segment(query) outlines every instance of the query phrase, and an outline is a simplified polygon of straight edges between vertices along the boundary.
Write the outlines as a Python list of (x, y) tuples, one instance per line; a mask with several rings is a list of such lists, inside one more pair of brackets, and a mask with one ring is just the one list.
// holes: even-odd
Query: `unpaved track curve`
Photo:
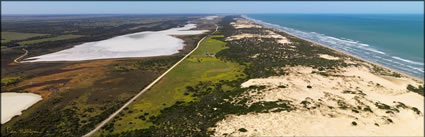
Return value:
[(25, 53), (14, 60), (14, 62), (19, 64), (21, 59), (27, 55), (28, 54), (28, 50), (27, 50), (23, 48), (22, 50), (26, 51), (25, 52)]

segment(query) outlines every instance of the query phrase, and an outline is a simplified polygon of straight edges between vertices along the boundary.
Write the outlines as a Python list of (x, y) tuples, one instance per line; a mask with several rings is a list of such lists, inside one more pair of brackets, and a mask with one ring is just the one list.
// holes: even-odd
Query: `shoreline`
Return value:
[(345, 52), (331, 47), (327, 45), (323, 44), (310, 40), (300, 37), (288, 32), (281, 29), (276, 28), (269, 26), (265, 24), (260, 23), (250, 18), (245, 16), (240, 16), (243, 18), (253, 22), (264, 27), (265, 28), (269, 28), (273, 30), (282, 32), (294, 37), (307, 41), (320, 46), (330, 49), (338, 53), (363, 61), (370, 64), (375, 65), (382, 68), (387, 69), (394, 72), (398, 73), (404, 77), (410, 78), (416, 81), (418, 81), (422, 83), (424, 83), (425, 80), (415, 76), (412, 76), (403, 72), (381, 65), (374, 62), (370, 61), (367, 60)]

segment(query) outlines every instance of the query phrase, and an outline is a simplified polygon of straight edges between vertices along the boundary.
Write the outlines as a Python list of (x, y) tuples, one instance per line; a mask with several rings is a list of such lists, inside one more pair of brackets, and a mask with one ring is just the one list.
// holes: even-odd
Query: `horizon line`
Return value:
[(1, 16), (6, 15), (157, 15), (161, 14), (163, 15), (165, 14), (170, 15), (189, 14), (204, 14), (208, 15), (231, 14), (241, 14), (239, 15), (246, 14), (425, 14), (425, 13), (38, 13), (34, 14), (30, 13), (26, 13), (8, 14), (3, 14), (2, 12)]

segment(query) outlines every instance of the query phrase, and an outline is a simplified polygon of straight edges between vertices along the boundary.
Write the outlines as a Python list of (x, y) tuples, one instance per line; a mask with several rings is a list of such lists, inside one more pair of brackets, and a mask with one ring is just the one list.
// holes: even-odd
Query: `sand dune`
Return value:
[[(261, 39), (262, 38), (274, 38), (278, 40), (276, 42), (283, 44), (290, 43), (290, 42), (287, 38), (272, 31), (266, 30), (266, 33), (268, 34), (255, 34), (247, 33), (237, 34), (226, 38), (227, 41), (236, 40), (246, 38), (259, 38), (260, 41)], [(246, 28), (262, 28), (262, 26), (255, 23), (249, 20), (237, 18), (236, 21), (237, 22), (232, 22), (230, 23), (233, 27), (237, 29)]]
[(231, 22), (230, 24), (237, 29), (246, 28), (262, 28), (262, 26), (260, 25), (258, 25), (253, 22), (249, 20), (238, 18), (236, 18), (236, 22)]
[(285, 37), (281, 35), (277, 34), (272, 31), (267, 31), (268, 34), (255, 34), (245, 33), (233, 35), (229, 37), (226, 38), (227, 41), (236, 40), (246, 38), (273, 38), (277, 39), (276, 43), (277, 42), (282, 44), (289, 43), (291, 42)]
[[(293, 67), (285, 69), (290, 75), (253, 79), (247, 81), (240, 86), (247, 87), (254, 85), (262, 85), (267, 87), (259, 92), (248, 92), (243, 96), (251, 99), (247, 105), (257, 102), (264, 102), (284, 100), (292, 101), (296, 107), (296, 111), (284, 112), (254, 113), (239, 116), (233, 115), (228, 115), (227, 118), (217, 123), (216, 132), (217, 136), (225, 134), (232, 136), (367, 136), (423, 136), (424, 121), (424, 102), (423, 96), (412, 92), (408, 92), (406, 88), (408, 84), (417, 86), (424, 83), (418, 83), (411, 79), (405, 77), (399, 78), (377, 75), (372, 73), (365, 67), (355, 67), (343, 68), (336, 72), (327, 72), (336, 76), (323, 76), (311, 71), (319, 71), (309, 67)], [(247, 132), (241, 132), (237, 130), (240, 128), (244, 128), (248, 130)], [(307, 106), (302, 105), (303, 100), (309, 102)], [(285, 85), (287, 88), (279, 88), (280, 85)], [(390, 108), (384, 108), (381, 106), (387, 106)], [(354, 121), (357, 125), (352, 125)]]
[[(243, 115), (234, 115), (230, 114), (224, 119), (215, 124), (217, 126), (209, 129), (214, 132), (215, 136), (246, 136), (424, 136), (424, 97), (416, 93), (406, 90), (409, 84), (417, 87), (424, 84), (423, 82), (404, 75), (397, 77), (375, 73), (371, 63), (332, 56), (327, 54), (319, 54), (315, 57), (331, 60), (338, 60), (342, 59), (349, 64), (356, 64), (356, 66), (344, 67), (339, 67), (332, 70), (324, 70), (320, 71), (311, 67), (303, 66), (295, 66), (282, 68), (288, 75), (251, 79), (241, 84), (243, 88), (254, 86), (264, 86), (266, 89), (252, 89), (239, 96), (233, 98), (230, 102), (231, 103), (247, 100), (245, 105), (250, 106), (255, 103), (268, 102), (289, 102), (296, 109), (287, 111), (273, 111), (258, 113), (253, 112)], [(264, 32), (266, 35), (244, 33), (232, 35), (225, 40), (229, 41), (245, 38), (276, 38), (276, 42), (287, 39), (266, 29)], [(248, 20), (238, 18), (232, 24), (236, 29), (248, 27), (255, 27), (247, 25), (256, 25)], [(256, 54), (250, 58), (255, 58), (261, 54)], [(391, 75), (393, 71), (388, 70)]]

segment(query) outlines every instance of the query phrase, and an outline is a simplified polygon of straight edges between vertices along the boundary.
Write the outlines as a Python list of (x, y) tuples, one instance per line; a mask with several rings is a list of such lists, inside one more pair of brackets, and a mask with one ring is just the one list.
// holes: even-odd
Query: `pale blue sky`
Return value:
[(102, 1), (94, 2), (89, 2), (76, 1), (72, 2), (1, 2), (1, 10), (2, 14), (127, 14), (178, 13), (424, 13), (424, 1), (412, 2), (350, 2), (346, 1), (338, 2), (287, 2), (283, 1), (265, 2), (181, 2), (129, 2), (106, 2)]

